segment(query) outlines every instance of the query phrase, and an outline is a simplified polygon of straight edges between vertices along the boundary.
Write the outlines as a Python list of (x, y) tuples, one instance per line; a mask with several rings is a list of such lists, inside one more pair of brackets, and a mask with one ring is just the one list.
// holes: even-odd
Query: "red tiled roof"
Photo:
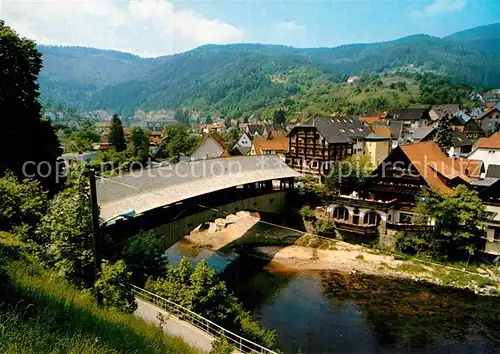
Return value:
[(390, 127), (378, 125), (376, 126), (371, 126), (371, 130), (376, 134), (387, 137), (392, 137), (392, 130)]
[(255, 149), (256, 154), (259, 155), (263, 153), (261, 152), (268, 151), (284, 151), (284, 152), (288, 151), (289, 145), (289, 139), (284, 136), (280, 136), (271, 140), (262, 139), (257, 137), (253, 140), (253, 144)]
[(500, 149), (500, 132), (497, 132), (487, 138), (482, 138), (478, 140), (478, 142), (477, 147), (481, 148), (494, 149)]
[(428, 141), (399, 146), (427, 183), (430, 188), (440, 193), (449, 193), (452, 189), (447, 185), (445, 180), (450, 180), (458, 178), (470, 183), (470, 178), (465, 173), (465, 168), (460, 167), (459, 159), (453, 159), (444, 154), (442, 150), (434, 142)]

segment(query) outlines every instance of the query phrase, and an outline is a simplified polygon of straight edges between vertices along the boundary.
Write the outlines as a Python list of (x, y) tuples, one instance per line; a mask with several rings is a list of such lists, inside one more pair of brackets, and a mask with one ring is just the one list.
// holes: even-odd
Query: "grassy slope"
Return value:
[(0, 276), (0, 353), (177, 353), (198, 353), (180, 339), (166, 336), (157, 328), (132, 315), (123, 314), (111, 309), (101, 309), (95, 305), (90, 294), (79, 291), (70, 285), (59, 279), (22, 255), (18, 257), (12, 250), (23, 246), (11, 241), (6, 233), (0, 233), (0, 258), (8, 259), (8, 263), (4, 266), (9, 278), (8, 283)]

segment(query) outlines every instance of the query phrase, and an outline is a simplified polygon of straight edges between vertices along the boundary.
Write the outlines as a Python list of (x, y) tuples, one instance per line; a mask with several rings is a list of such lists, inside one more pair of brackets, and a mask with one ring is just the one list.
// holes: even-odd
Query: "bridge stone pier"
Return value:
[(138, 172), (110, 178), (102, 178), (97, 185), (97, 193), (102, 219), (112, 218), (131, 209), (137, 211), (133, 218), (119, 218), (105, 225), (104, 232), (112, 236), (117, 242), (141, 231), (150, 230), (161, 236), (166, 249), (177, 242), (200, 224), (244, 210), (278, 214), (286, 212), (288, 192), (294, 188), (294, 178), (302, 175), (288, 167), (278, 156), (242, 156), (189, 162)]

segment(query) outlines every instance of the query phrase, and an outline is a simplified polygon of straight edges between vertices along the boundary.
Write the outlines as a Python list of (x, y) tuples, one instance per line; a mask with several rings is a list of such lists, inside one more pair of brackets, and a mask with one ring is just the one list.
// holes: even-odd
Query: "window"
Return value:
[(333, 210), (333, 217), (337, 219), (346, 220), (349, 218), (349, 214), (348, 210), (344, 207), (339, 207)]
[(354, 129), (350, 128), (349, 131), (353, 133), (355, 132)]
[(340, 132), (344, 133), (347, 132), (343, 129), (340, 129), (339, 128)]
[(409, 224), (412, 223), (413, 216), (412, 214), (400, 212), (399, 217), (399, 223), (405, 224)]
[(494, 240), (500, 240), (500, 228), (494, 228)]

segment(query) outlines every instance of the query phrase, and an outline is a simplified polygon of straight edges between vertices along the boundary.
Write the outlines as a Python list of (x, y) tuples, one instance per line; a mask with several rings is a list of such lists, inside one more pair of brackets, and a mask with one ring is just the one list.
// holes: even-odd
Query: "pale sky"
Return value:
[(268, 43), (289, 45), (299, 47), (331, 47), (343, 44), (390, 40), (412, 34), (422, 33), (441, 36), (472, 27), (500, 22), (500, 0), (413, 0), (407, 1), (389, 0), (317, 1), (313, 0), (301, 1), (258, 1), (156, 0), (50, 0), (0, 0), (0, 18), (22, 35), (35, 40), (40, 44), (63, 45), (74, 45), (125, 51), (144, 56), (156, 56), (182, 52), (204, 44), (251, 43)]

